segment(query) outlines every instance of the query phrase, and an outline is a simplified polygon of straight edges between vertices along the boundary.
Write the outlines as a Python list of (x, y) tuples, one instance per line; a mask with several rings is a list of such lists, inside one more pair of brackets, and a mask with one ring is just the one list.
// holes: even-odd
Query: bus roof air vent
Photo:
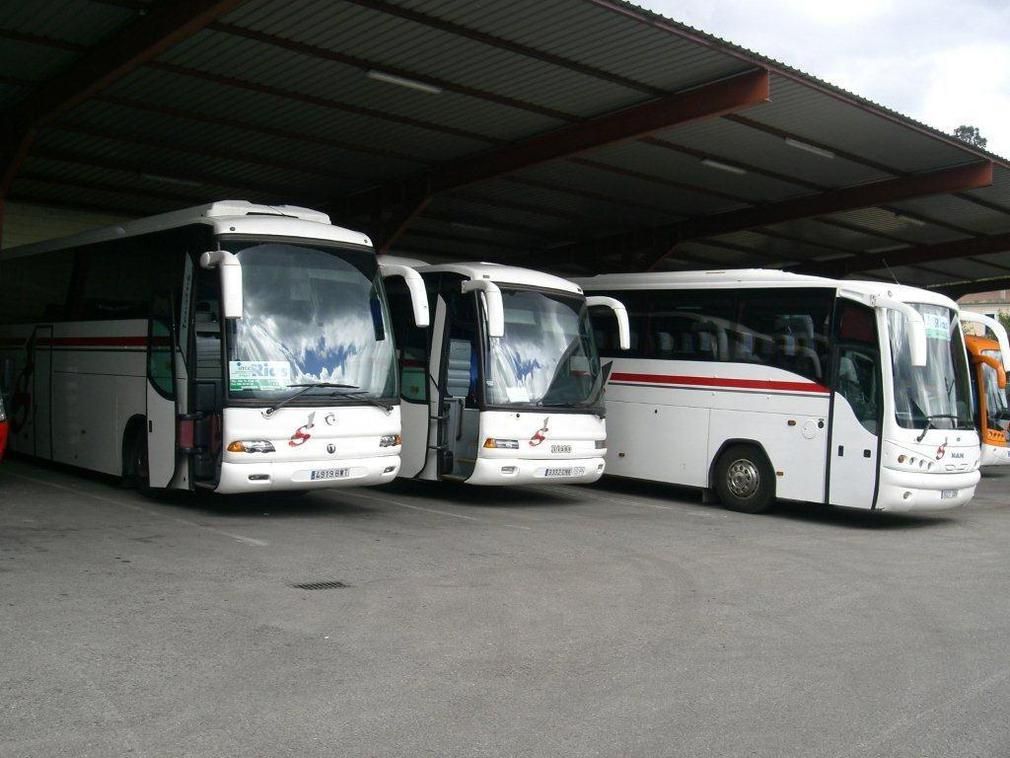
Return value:
[(265, 205), (252, 203), (248, 201), (220, 201), (207, 205), (203, 215), (209, 218), (256, 215), (289, 217), (301, 220), (325, 224), (331, 224), (330, 219), (327, 214), (307, 208), (289, 205)]

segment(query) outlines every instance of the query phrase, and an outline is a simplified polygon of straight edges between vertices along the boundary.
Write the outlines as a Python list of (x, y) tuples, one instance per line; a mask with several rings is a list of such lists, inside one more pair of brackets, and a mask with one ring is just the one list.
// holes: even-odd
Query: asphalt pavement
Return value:
[(780, 756), (826, 757), (1010, 756), (1010, 471), (985, 476), (975, 501), (959, 511), (905, 517), (790, 504), (762, 517), (728, 512), (687, 490), (611, 479), (590, 487), (547, 486), (506, 490), (405, 483), (379, 489), (334, 490), (309, 496), (179, 497), (150, 501), (106, 479), (15, 458), (0, 465), (0, 756)]

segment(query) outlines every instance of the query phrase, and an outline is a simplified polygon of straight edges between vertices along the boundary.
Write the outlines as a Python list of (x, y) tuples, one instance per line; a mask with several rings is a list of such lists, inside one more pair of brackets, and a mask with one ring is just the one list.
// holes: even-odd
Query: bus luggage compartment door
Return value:
[(30, 379), (32, 383), (31, 398), (26, 426), (30, 431), (32, 442), (31, 452), (36, 456), (49, 460), (53, 460), (52, 429), (52, 399), (53, 353), (52, 349), (53, 327), (49, 325), (36, 328), (30, 344), (31, 355), (29, 359), (33, 369)]
[(158, 488), (167, 487), (175, 472), (176, 460), (176, 397), (173, 335), (171, 329), (161, 320), (150, 320), (148, 329), (146, 403), (148, 463), (150, 486)]

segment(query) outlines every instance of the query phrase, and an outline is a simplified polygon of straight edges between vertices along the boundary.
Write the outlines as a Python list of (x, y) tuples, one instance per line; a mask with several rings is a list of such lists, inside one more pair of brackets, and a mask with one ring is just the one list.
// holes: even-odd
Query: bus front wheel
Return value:
[(771, 507), (775, 497), (774, 474), (764, 454), (755, 447), (747, 445), (734, 445), (725, 450), (720, 457), (715, 470), (714, 485), (722, 504), (729, 510), (754, 514), (766, 511)]
[(147, 438), (143, 425), (136, 424), (128, 446), (127, 459), (125, 469), (127, 473), (127, 482), (134, 487), (141, 493), (149, 497), (155, 495), (155, 490), (150, 486), (149, 464)]

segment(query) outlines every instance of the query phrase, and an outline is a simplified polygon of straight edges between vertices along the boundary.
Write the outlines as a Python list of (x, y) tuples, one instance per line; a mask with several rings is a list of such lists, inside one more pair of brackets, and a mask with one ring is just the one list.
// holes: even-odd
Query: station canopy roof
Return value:
[(619, 0), (514, 0), (507, 2), (424, 0), (37, 0), (10, 6), (0, 21), (0, 110), (4, 115), (1, 196), (16, 201), (141, 216), (224, 198), (303, 205), (328, 211), (336, 223), (369, 232), (381, 250), (430, 259), (485, 259), (566, 272), (755, 267), (891, 280), (958, 293), (1010, 285), (1010, 165), (1007, 161), (780, 63)]

